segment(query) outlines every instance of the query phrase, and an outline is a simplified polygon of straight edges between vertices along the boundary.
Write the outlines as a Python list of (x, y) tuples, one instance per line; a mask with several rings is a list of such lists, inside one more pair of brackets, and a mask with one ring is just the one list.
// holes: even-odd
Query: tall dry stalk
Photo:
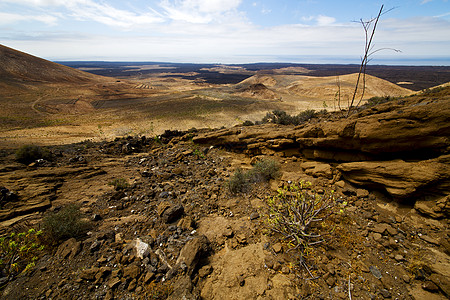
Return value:
[[(388, 49), (398, 52), (402, 52), (396, 49), (390, 48), (382, 48), (374, 50), (372, 44), (375, 32), (379, 21), (381, 16), (386, 13), (392, 10), (391, 9), (383, 13), (384, 5), (382, 5), (377, 16), (377, 17), (371, 19), (366, 21), (360, 19), (359, 23), (360, 22), (363, 28), (365, 36), (365, 41), (364, 54), (362, 58), (356, 82), (354, 91), (350, 102), (348, 106), (346, 117), (350, 116), (350, 115), (355, 108), (359, 107), (363, 99), (365, 93), (366, 87), (366, 75), (367, 65), (370, 60), (370, 57), (377, 52)], [(357, 99), (358, 91), (362, 84), (362, 90), (359, 97), (359, 100), (355, 106), (354, 105)], [(338, 85), (338, 89), (340, 90), (340, 85)]]

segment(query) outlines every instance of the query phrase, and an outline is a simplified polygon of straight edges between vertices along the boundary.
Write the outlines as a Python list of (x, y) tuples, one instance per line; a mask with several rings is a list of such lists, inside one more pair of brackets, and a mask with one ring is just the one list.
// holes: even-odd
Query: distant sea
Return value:
[[(310, 64), (360, 64), (360, 58), (355, 56), (329, 56), (281, 55), (278, 56), (274, 55), (246, 55), (238, 56), (237, 55), (226, 57), (136, 57), (98, 57), (70, 58), (66, 57), (57, 59), (47, 58), (53, 61), (89, 61), (93, 62), (97, 61), (118, 62), (156, 62), (179, 63), (208, 64), (240, 64), (263, 63), (287, 63)], [(385, 57), (377, 56), (369, 61), (369, 65), (415, 66), (450, 66), (450, 56), (442, 57), (406, 57), (402, 55)]]
[[(360, 58), (352, 56), (338, 56), (334, 57), (326, 56), (276, 56), (272, 57), (260, 57), (258, 62), (283, 62), (307, 64), (360, 64), (361, 62)], [(388, 65), (421, 66), (450, 66), (450, 56), (446, 57), (403, 57), (398, 57), (380, 57), (375, 57), (369, 61), (369, 65)], [(255, 57), (248, 57), (247, 60), (255, 61)]]

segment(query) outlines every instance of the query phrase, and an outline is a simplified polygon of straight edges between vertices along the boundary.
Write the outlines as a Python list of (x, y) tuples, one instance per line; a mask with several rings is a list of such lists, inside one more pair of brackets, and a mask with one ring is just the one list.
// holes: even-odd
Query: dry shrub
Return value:
[(51, 158), (51, 153), (47, 150), (35, 145), (25, 145), (18, 149), (15, 154), (15, 157), (17, 161), (25, 164), (29, 164), (39, 159), (50, 160)]
[(74, 237), (75, 238), (79, 237), (83, 235), (90, 229), (91, 225), (89, 221), (83, 218), (83, 214), (80, 210), (80, 206), (75, 204), (69, 204), (57, 212), (53, 212), (49, 214), (43, 219), (42, 224), (43, 231), (47, 239), (51, 242), (56, 243), (66, 239)]

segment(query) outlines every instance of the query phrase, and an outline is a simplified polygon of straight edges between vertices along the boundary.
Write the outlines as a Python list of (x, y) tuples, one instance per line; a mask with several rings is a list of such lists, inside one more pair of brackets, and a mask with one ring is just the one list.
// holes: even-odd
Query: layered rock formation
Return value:
[(450, 135), (450, 88), (445, 88), (434, 92), (437, 97), (426, 97), (419, 95), (389, 102), (362, 110), (348, 118), (331, 117), (314, 120), (299, 126), (279, 126), (271, 124), (248, 127), (238, 127), (205, 133), (194, 138), (195, 143), (210, 144), (244, 152), (250, 155), (271, 154), (277, 153), (287, 157), (292, 155), (311, 160), (322, 160), (331, 163), (351, 184), (369, 186), (384, 190), (394, 198), (402, 200), (412, 197), (425, 196), (446, 196), (450, 191), (450, 169), (449, 165)]

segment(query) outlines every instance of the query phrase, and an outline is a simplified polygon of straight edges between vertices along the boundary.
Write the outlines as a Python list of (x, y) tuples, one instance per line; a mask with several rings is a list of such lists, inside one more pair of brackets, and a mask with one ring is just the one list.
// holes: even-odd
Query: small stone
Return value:
[(357, 261), (357, 266), (359, 267), (362, 272), (366, 273), (370, 272), (370, 271), (366, 264), (361, 261), (359, 261), (358, 263)]
[(345, 187), (345, 182), (342, 180), (337, 182), (334, 184), (338, 187), (343, 188)]
[(398, 234), (398, 230), (392, 227), (393, 226), (388, 226), (387, 229), (388, 233), (392, 236), (394, 236)]
[(381, 279), (382, 277), (382, 275), (378, 268), (375, 266), (370, 266), (369, 269), (373, 276), (377, 278), (377, 279)]
[(140, 274), (140, 270), (139, 266), (133, 264), (124, 268), (124, 271), (123, 276), (126, 277), (133, 278), (133, 279), (138, 277)]
[(281, 262), (275, 261), (273, 264), (273, 270), (278, 271), (280, 271), (282, 267), (283, 266), (279, 263)]
[(135, 244), (136, 256), (141, 259), (144, 259), (144, 257), (148, 256), (150, 252), (150, 247), (147, 243), (143, 242), (138, 238), (135, 240)]
[(91, 252), (95, 252), (99, 250), (101, 245), (101, 242), (97, 240), (96, 240), (91, 244), (90, 249)]
[(209, 265), (202, 267), (198, 272), (198, 273), (200, 277), (200, 278), (204, 278), (210, 274), (212, 273), (213, 269), (213, 267)]
[(183, 169), (179, 167), (177, 167), (173, 169), (172, 172), (172, 173), (176, 175), (180, 175), (183, 174)]
[(334, 286), (336, 281), (334, 277), (335, 276), (330, 276), (326, 279), (326, 283), (331, 287), (333, 287)]
[(122, 242), (123, 240), (123, 234), (121, 233), (116, 233), (115, 236), (115, 242), (118, 243)]
[(192, 217), (188, 216), (187, 216), (183, 218), (177, 223), (177, 227), (181, 228), (182, 230), (191, 231), (196, 227), (195, 222)]
[(81, 250), (81, 243), (75, 240), (77, 239), (73, 238), (70, 238), (58, 247), (58, 249), (55, 256), (66, 259), (67, 258), (70, 260), (74, 258)]
[(178, 220), (183, 214), (184, 212), (184, 207), (181, 205), (174, 205), (164, 211), (161, 217), (162, 217), (162, 220), (166, 223), (171, 223)]
[(91, 218), (92, 221), (98, 221), (102, 219), (102, 217), (101, 216), (97, 214), (93, 214)]
[(118, 278), (111, 278), (108, 282), (107, 284), (110, 289), (114, 289), (120, 285), (121, 284), (121, 280)]
[(382, 289), (381, 288), (380, 293), (384, 298), (391, 298), (391, 293), (386, 289)]
[(227, 227), (223, 232), (223, 236), (228, 237), (232, 237), (234, 233), (233, 232), (232, 228), (231, 227)]
[(425, 241), (431, 244), (438, 245), (439, 245), (439, 241), (438, 241), (435, 239), (429, 236), (425, 235), (421, 235), (420, 238)]
[(94, 268), (86, 269), (81, 272), (79, 277), (82, 279), (89, 280), (94, 280), (95, 276), (100, 269), (95, 267)]
[(374, 233), (373, 235), (373, 239), (376, 241), (380, 241), (382, 237), (383, 236), (379, 233)]
[(114, 299), (114, 296), (112, 290), (108, 290), (106, 294), (104, 299), (106, 300), (110, 300)]
[(259, 218), (260, 216), (258, 212), (253, 212), (250, 216), (250, 220), (254, 220)]
[(135, 279), (133, 279), (129, 284), (127, 290), (131, 292), (132, 291), (136, 289), (137, 284), (137, 280)]
[(53, 289), (48, 289), (50, 290), (47, 290), (45, 294), (46, 298), (50, 298), (51, 295), (53, 291), (51, 290)]
[(374, 232), (384, 235), (386, 232), (389, 225), (384, 223), (378, 223), (380, 224), (376, 224), (372, 230)]
[(403, 275), (402, 278), (405, 283), (410, 283), (410, 277), (407, 275)]
[(241, 275), (237, 277), (238, 282), (241, 287), (245, 285), (245, 278)]
[(149, 271), (150, 272), (147, 272), (144, 278), (144, 283), (148, 284), (149, 283), (153, 280), (155, 279), (155, 274), (153, 272)]
[(242, 244), (246, 244), (247, 243), (246, 236), (242, 234), (238, 234), (240, 235), (236, 235), (236, 240), (237, 238), (238, 243)]
[(431, 281), (427, 281), (423, 283), (422, 286), (423, 289), (434, 293), (439, 291), (439, 290), (438, 286)]
[(272, 246), (272, 247), (275, 253), (277, 253), (277, 254), (281, 252), (282, 251), (282, 247), (281, 243), (277, 243)]
[(356, 192), (358, 198), (364, 198), (369, 196), (369, 192), (367, 190), (363, 189), (357, 189)]
[(395, 254), (395, 258), (394, 256), (395, 260), (396, 260), (400, 262), (400, 261), (404, 261), (405, 260), (403, 256), (399, 254), (397, 254), (396, 256)]

